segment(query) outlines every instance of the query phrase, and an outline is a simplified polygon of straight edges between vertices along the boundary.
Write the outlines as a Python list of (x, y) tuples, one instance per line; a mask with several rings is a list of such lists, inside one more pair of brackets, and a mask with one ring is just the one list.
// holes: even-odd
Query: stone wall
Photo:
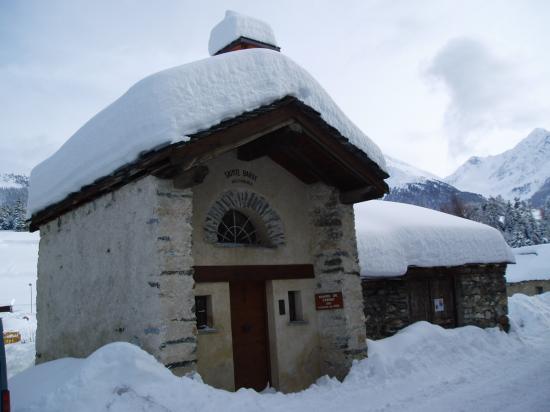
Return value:
[(353, 360), (366, 357), (367, 352), (363, 306), (355, 232), (353, 206), (340, 203), (338, 190), (316, 183), (309, 188), (311, 210), (310, 217), (312, 224), (312, 252), (317, 285), (315, 293), (324, 293), (341, 291), (344, 298), (343, 309), (317, 311), (320, 342), (321, 374), (327, 374), (342, 379), (348, 372)]
[(482, 327), (493, 327), (497, 325), (501, 316), (507, 315), (508, 311), (505, 275), (506, 264), (495, 265), (472, 265), (460, 268), (455, 276), (455, 292), (457, 312), (457, 322), (459, 326), (470, 325)]
[(363, 278), (363, 292), (366, 332), (366, 336), (370, 339), (378, 339), (395, 334), (397, 331), (410, 324), (409, 293), (407, 282), (400, 279), (395, 279), (367, 281)]
[[(506, 285), (504, 276), (506, 265), (501, 263), (494, 265), (468, 265), (457, 267), (433, 268), (412, 268), (402, 277), (393, 279), (377, 280), (362, 279), (366, 332), (369, 339), (379, 339), (392, 335), (400, 329), (414, 322), (411, 317), (411, 282), (418, 278), (426, 279), (447, 276), (454, 280), (455, 317), (457, 326), (472, 325), (483, 327), (492, 327), (497, 325), (502, 315), (507, 315), (507, 306)], [(430, 321), (429, 315), (425, 320)]]
[(64, 357), (85, 357), (104, 344), (115, 341), (127, 341), (138, 345), (152, 354), (160, 361), (178, 373), (194, 368), (196, 343), (191, 243), (192, 191), (174, 189), (171, 182), (157, 179), (151, 176), (136, 181), (77, 208), (42, 226), (38, 265), (37, 296), (37, 363)]
[(526, 281), (510, 283), (506, 284), (508, 297), (516, 293), (521, 293), (526, 295), (531, 296), (542, 293), (549, 292), (550, 290), (550, 280), (530, 280)]

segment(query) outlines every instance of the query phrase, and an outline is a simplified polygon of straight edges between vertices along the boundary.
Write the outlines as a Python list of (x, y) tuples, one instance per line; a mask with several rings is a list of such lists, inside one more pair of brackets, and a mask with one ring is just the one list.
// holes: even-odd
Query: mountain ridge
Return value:
[(512, 148), (500, 154), (482, 157), (474, 156), (469, 159), (454, 172), (442, 180), (462, 191), (468, 191), (478, 193), (488, 197), (495, 197), (499, 195), (508, 200), (512, 200), (517, 197), (523, 200), (528, 200), (544, 186), (550, 176), (550, 132), (542, 128), (536, 128), (531, 133)]

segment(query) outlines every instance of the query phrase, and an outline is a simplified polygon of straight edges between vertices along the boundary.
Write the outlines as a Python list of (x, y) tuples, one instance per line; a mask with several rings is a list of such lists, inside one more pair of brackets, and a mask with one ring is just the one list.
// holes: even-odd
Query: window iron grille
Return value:
[(236, 210), (230, 210), (223, 217), (218, 227), (217, 234), (217, 238), (219, 243), (239, 245), (247, 245), (258, 244), (257, 231), (250, 219), (242, 213)]

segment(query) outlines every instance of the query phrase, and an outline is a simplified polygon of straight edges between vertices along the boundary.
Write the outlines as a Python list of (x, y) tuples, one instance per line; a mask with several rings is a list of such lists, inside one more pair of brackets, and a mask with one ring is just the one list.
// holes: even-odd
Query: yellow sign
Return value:
[(8, 344), (20, 342), (21, 340), (21, 334), (18, 332), (4, 332), (3, 334), (3, 338), (4, 344)]

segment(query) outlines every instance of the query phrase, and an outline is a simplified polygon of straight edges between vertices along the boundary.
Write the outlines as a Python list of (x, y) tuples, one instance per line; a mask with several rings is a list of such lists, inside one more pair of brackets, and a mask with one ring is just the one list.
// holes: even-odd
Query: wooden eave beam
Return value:
[(364, 162), (357, 157), (348, 152), (342, 157), (343, 149), (343, 142), (339, 142), (331, 136), (321, 127), (310, 120), (309, 117), (301, 113), (296, 116), (297, 122), (303, 126), (305, 132), (310, 138), (326, 148), (331, 155), (343, 165), (351, 170), (360, 178), (367, 183), (367, 186), (372, 186), (376, 188), (378, 193), (383, 194), (389, 191), (387, 184), (381, 179), (379, 180), (374, 178), (372, 169), (366, 166)]
[[(345, 139), (336, 140), (331, 134), (329, 128), (321, 126), (312, 120), (313, 115), (305, 113), (303, 108), (304, 104), (291, 97), (287, 97), (263, 111), (244, 114), (205, 131), (192, 135), (190, 141), (177, 143), (146, 153), (133, 162), (123, 166), (108, 176), (101, 178), (71, 194), (61, 201), (33, 215), (30, 222), (30, 231), (35, 231), (42, 225), (73, 209), (102, 195), (110, 192), (130, 182), (151, 174), (164, 178), (174, 176), (202, 163), (283, 127), (298, 123), (302, 125), (309, 138), (317, 142), (343, 166), (349, 169), (365, 182), (365, 186), (372, 186), (376, 188), (376, 197), (380, 196), (388, 190), (381, 176), (379, 181), (372, 175), (373, 171), (356, 155), (345, 149)], [(373, 168), (378, 169), (373, 161)]]
[(366, 186), (360, 188), (347, 191), (341, 191), (339, 196), (341, 203), (346, 204), (352, 204), (359, 203), (364, 201), (373, 199), (378, 197), (376, 189), (372, 186)]

